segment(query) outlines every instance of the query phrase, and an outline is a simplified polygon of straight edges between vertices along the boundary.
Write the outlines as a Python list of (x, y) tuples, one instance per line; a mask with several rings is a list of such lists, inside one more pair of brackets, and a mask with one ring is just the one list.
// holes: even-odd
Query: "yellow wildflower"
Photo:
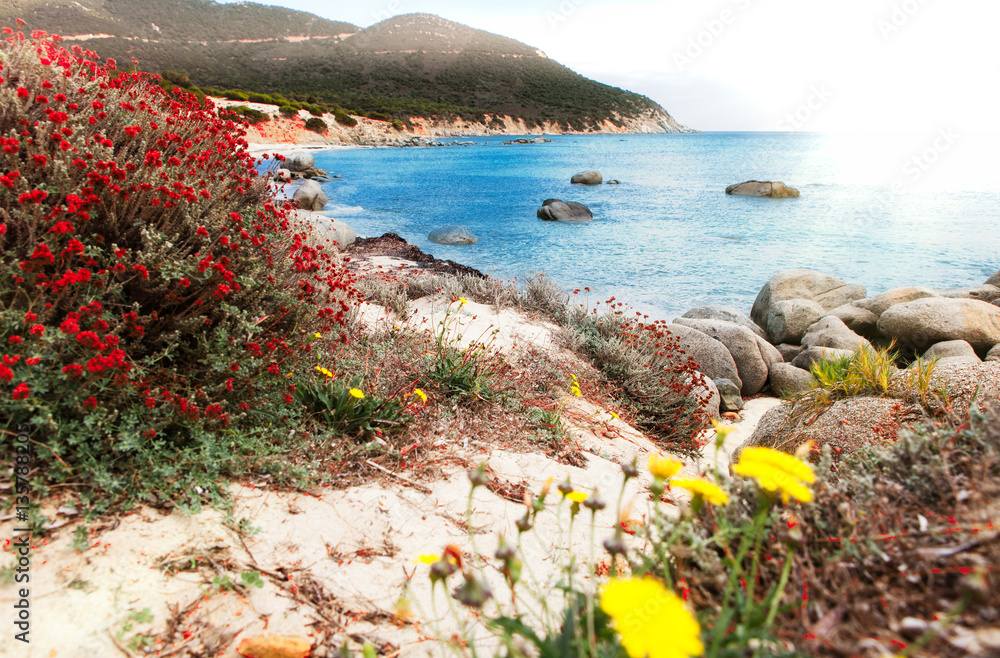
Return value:
[(330, 378), (334, 377), (334, 374), (329, 370), (323, 367), (317, 366), (316, 365), (315, 369), (325, 376)]
[(810, 502), (813, 498), (810, 490), (804, 484), (815, 482), (815, 475), (811, 466), (795, 457), (773, 449), (758, 447), (749, 447), (741, 453), (740, 461), (732, 467), (734, 473), (740, 475), (757, 479), (761, 487), (768, 491), (780, 492), (783, 502), (787, 504), (791, 496), (803, 502)]
[(580, 397), (582, 393), (580, 388), (575, 381), (573, 383), (570, 390), (573, 396)]
[(414, 389), (413, 394), (420, 398), (421, 402), (426, 403), (427, 401), (427, 396), (421, 389), (417, 388), (418, 389)]
[(622, 645), (631, 658), (683, 658), (703, 655), (704, 646), (700, 639), (700, 628), (698, 622), (679, 597), (658, 581), (648, 577), (623, 580), (613, 579), (601, 590), (600, 606), (614, 621), (614, 625), (622, 639)]
[(316, 339), (322, 338), (322, 337), (321, 333), (317, 332), (314, 334), (314, 338), (318, 338)]
[(620, 420), (618, 414), (613, 411), (611, 411), (608, 413), (612, 416), (611, 417), (617, 420)]
[(588, 494), (580, 491), (575, 490), (565, 495), (570, 500), (575, 503), (582, 503), (588, 498)]
[(363, 392), (359, 389), (355, 388), (351, 388), (348, 393), (355, 398), (359, 399), (363, 399), (365, 397)]
[(413, 559), (413, 563), (432, 564), (436, 562), (441, 558), (435, 554), (420, 554)]
[(672, 477), (679, 471), (682, 466), (681, 462), (664, 456), (661, 454), (650, 454), (649, 463), (649, 471), (655, 478), (662, 479), (667, 479)]
[(670, 485), (682, 488), (692, 493), (695, 497), (700, 496), (706, 501), (717, 506), (729, 503), (728, 495), (718, 486), (705, 480), (699, 479), (676, 479), (670, 481)]
[(468, 303), (467, 300), (462, 297), (459, 297), (460, 306)]

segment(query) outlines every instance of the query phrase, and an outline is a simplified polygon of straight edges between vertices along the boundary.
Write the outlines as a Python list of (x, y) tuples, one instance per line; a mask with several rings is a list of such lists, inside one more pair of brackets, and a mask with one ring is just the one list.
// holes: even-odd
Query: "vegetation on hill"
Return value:
[(482, 119), (486, 113), (523, 118), (530, 127), (549, 121), (564, 129), (586, 130), (605, 120), (622, 126), (620, 118), (657, 114), (660, 119), (668, 117), (658, 105), (646, 97), (590, 80), (546, 57), (543, 53), (523, 43), (425, 14), (413, 14), (389, 19), (343, 39), (287, 40), (285, 36), (340, 34), (358, 31), (354, 26), (323, 20), (305, 13), (244, 3), (220, 6), (205, 0), (173, 0), (151, 3), (140, 0), (88, 0), (95, 7), (86, 11), (74, 3), (40, 5), (32, 0), (16, 0), (14, 7), (0, 11), (0, 24), (24, 14), (31, 28), (66, 33), (95, 32), (115, 37), (79, 42), (125, 63), (135, 59), (143, 71), (173, 70), (187, 75), (195, 86), (282, 94), (299, 101), (311, 96), (321, 103), (359, 115), (381, 114), (395, 120), (413, 117)]

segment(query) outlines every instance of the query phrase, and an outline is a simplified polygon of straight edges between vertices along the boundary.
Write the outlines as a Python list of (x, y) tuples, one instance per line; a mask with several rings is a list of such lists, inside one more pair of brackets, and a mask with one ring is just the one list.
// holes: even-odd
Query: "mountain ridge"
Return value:
[[(648, 131), (654, 126), (663, 132), (691, 132), (652, 99), (583, 77), (528, 44), (423, 13), (398, 15), (363, 29), (349, 23), (330, 21), (304, 12), (249, 3), (221, 4), (207, 0), (162, 0), (153, 4), (138, 0), (84, 0), (80, 2), (29, 0), (11, 0), (15, 11), (25, 12), (29, 28), (65, 34), (68, 17), (88, 16), (72, 34), (74, 42), (120, 62), (135, 59), (145, 71), (183, 71), (196, 86), (280, 94), (292, 100), (319, 103), (350, 114), (407, 121), (416, 117), (435, 119), (460, 118), (468, 122), (504, 123), (497, 118), (510, 117), (530, 130), (543, 126), (566, 132), (605, 132), (608, 125), (617, 133), (638, 119)], [(0, 9), (0, 23), (13, 24), (11, 10)]]

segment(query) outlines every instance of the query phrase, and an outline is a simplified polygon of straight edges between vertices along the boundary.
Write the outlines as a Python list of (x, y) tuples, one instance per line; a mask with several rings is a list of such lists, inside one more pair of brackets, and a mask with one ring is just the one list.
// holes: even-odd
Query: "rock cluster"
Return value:
[(782, 182), (778, 181), (760, 181), (752, 180), (729, 186), (725, 190), (726, 194), (731, 195), (754, 196), (777, 198), (796, 198), (800, 196), (798, 189), (787, 186)]

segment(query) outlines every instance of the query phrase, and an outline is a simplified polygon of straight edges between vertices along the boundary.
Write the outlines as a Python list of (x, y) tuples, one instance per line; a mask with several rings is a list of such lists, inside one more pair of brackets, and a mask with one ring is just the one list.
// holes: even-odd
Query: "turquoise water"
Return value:
[[(907, 166), (907, 157), (931, 142), (927, 139), (874, 144), (871, 138), (795, 133), (707, 133), (688, 135), (610, 136), (554, 136), (553, 144), (501, 146), (502, 138), (474, 138), (475, 147), (343, 149), (315, 153), (317, 165), (343, 177), (323, 185), (331, 201), (327, 211), (369, 237), (392, 231), (435, 256), (467, 264), (499, 279), (521, 279), (541, 271), (565, 289), (591, 287), (591, 302), (613, 296), (658, 319), (672, 319), (689, 308), (706, 303), (730, 305), (747, 312), (760, 287), (775, 271), (806, 266), (867, 286), (870, 294), (905, 285), (951, 287), (980, 284), (1000, 268), (1000, 230), (996, 230), (1000, 188), (955, 185), (936, 173), (947, 172), (948, 153), (936, 153), (934, 165)], [(783, 181), (801, 190), (801, 198), (780, 200), (726, 196), (725, 186), (751, 178)], [(538, 221), (534, 212), (549, 197), (582, 202), (592, 209), (596, 219), (584, 225)], [(452, 223), (470, 228), (480, 239), (474, 246), (443, 246), (427, 241), (429, 231)], [(594, 168), (622, 185), (572, 186), (568, 182), (573, 173)]]

